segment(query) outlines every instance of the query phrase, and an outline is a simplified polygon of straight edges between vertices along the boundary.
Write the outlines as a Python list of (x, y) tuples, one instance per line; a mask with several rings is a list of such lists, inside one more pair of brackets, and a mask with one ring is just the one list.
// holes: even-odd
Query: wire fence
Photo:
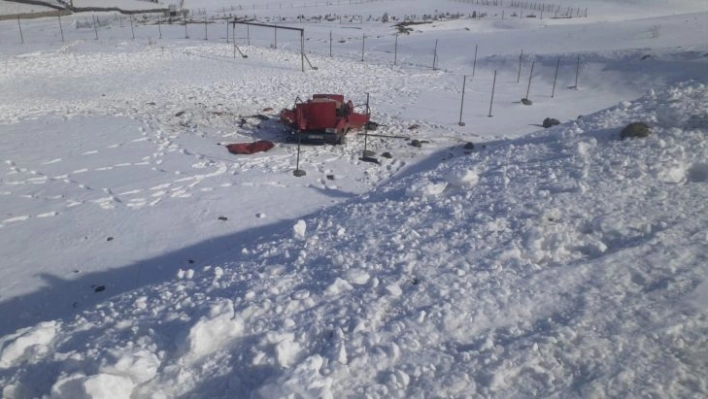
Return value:
[[(554, 98), (561, 68), (563, 72), (561, 79), (571, 80), (574, 73), (575, 84), (571, 88), (578, 88), (582, 62), (581, 57), (575, 54), (558, 57), (536, 56), (521, 50), (517, 61), (508, 56), (477, 57), (480, 47), (485, 51), (483, 43), (470, 43), (468, 48), (448, 47), (444, 41), (409, 36), (410, 29), (418, 24), (444, 20), (467, 20), (471, 22), (493, 18), (501, 19), (510, 17), (504, 11), (493, 13), (472, 10), (467, 13), (438, 12), (426, 15), (382, 15), (378, 17), (361, 14), (329, 14), (325, 17), (315, 16), (266, 17), (262, 20), (287, 25), (305, 27), (305, 50), (307, 54), (396, 67), (446, 71), (460, 76), (460, 87), (457, 95), (460, 99), (459, 125), (464, 125), (463, 116), (467, 78), (475, 76), (479, 68), (494, 72), (494, 78), (488, 76), (491, 91), (488, 116), (493, 116), (494, 89), (498, 86), (497, 71), (513, 75), (516, 84), (523, 84), (526, 94), (521, 100), (527, 100), (531, 97), (532, 81), (542, 75), (549, 80), (554, 75), (550, 98)], [(205, 54), (205, 58), (217, 61), (235, 62), (237, 46), (265, 47), (285, 52), (301, 53), (300, 38), (284, 34), (278, 35), (278, 30), (266, 28), (256, 29), (240, 27), (236, 30), (233, 20), (247, 20), (247, 16), (234, 13), (228, 12), (211, 14), (196, 12), (186, 16), (166, 16), (161, 13), (126, 15), (118, 13), (86, 13), (50, 18), (27, 20), (17, 19), (18, 34), (15, 44), (26, 45), (69, 42), (80, 40), (119, 41), (129, 40), (144, 41), (151, 45), (172, 40), (196, 40), (226, 43), (234, 47), (233, 58), (223, 55)], [(377, 35), (364, 30), (353, 30), (351, 34), (339, 26), (345, 24), (349, 26), (377, 22), (396, 26), (395, 30), (383, 29)], [(459, 70), (460, 64), (455, 62), (456, 71), (445, 67), (452, 57), (470, 59), (473, 53), (475, 58), (472, 65), (463, 64), (463, 70)], [(550, 5), (531, 6), (519, 3), (498, 1), (510, 7), (551, 9)], [(420, 50), (425, 40), (429, 40), (429, 50)], [(243, 51), (239, 48), (238, 53), (245, 58), (248, 48)], [(498, 0), (479, 0), (493, 5)], [(456, 0), (460, 2), (473, 2), (477, 0)]]

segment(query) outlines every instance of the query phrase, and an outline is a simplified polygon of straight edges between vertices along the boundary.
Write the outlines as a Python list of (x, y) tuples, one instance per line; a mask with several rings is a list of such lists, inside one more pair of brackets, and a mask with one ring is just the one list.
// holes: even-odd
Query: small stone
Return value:
[(101, 286), (97, 286), (94, 288), (94, 292), (97, 293), (105, 291), (106, 287), (103, 285), (99, 285)]
[(649, 136), (651, 131), (648, 125), (642, 122), (634, 122), (629, 124), (622, 130), (621, 135), (621, 139), (630, 138), (643, 138)]
[(542, 125), (545, 128), (549, 128), (560, 124), (560, 121), (557, 119), (548, 117), (544, 119)]
[(389, 152), (385, 152), (380, 155), (384, 158), (391, 159), (393, 157), (391, 153)]
[(114, 237), (108, 237), (107, 236), (106, 241), (110, 241), (109, 242), (114, 240)]
[(220, 216), (219, 215), (218, 220), (225, 221), (229, 220), (228, 219), (228, 218), (224, 216)]

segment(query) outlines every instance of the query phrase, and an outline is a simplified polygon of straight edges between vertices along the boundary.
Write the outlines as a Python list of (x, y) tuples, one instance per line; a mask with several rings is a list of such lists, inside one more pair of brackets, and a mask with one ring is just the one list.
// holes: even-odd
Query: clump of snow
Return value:
[(334, 399), (335, 397), (331, 391), (332, 379), (322, 375), (322, 370), (326, 360), (317, 354), (306, 359), (294, 369), (278, 379), (277, 383), (265, 386), (258, 390), (258, 397), (264, 399), (268, 398), (283, 397), (291, 396), (304, 399)]
[(53, 386), (51, 392), (51, 399), (130, 399), (134, 386), (133, 382), (128, 377), (110, 374), (99, 374), (88, 376), (81, 374), (75, 374), (69, 376), (60, 378)]
[(107, 374), (127, 376), (136, 386), (152, 379), (156, 376), (161, 362), (158, 356), (146, 349), (138, 349), (123, 348), (119, 349), (112, 349), (108, 351), (107, 360), (103, 362), (100, 371)]
[(298, 239), (304, 239), (307, 228), (307, 223), (303, 220), (298, 220), (293, 227), (293, 229), (294, 237)]
[(432, 182), (427, 179), (422, 179), (412, 183), (408, 189), (407, 188), (406, 194), (411, 197), (428, 198), (433, 198), (438, 196), (442, 194), (448, 186), (448, 182)]
[(61, 325), (58, 321), (50, 321), (41, 323), (33, 327), (24, 328), (16, 333), (0, 337), (0, 369), (7, 368), (17, 361), (42, 356), (49, 351), (49, 346), (55, 338), (57, 331)]
[(353, 286), (344, 279), (338, 278), (325, 290), (325, 294), (333, 296), (338, 295), (345, 291), (353, 290)]
[(288, 368), (295, 362), (298, 356), (301, 351), (300, 344), (296, 342), (293, 334), (291, 333), (280, 336), (275, 335), (270, 341), (276, 341), (275, 350), (275, 360), (280, 367)]
[(369, 281), (370, 277), (369, 273), (364, 270), (360, 269), (351, 269), (347, 271), (347, 281), (352, 284), (361, 285), (365, 284)]
[(479, 181), (479, 175), (475, 170), (471, 169), (461, 168), (453, 169), (450, 173), (445, 176), (446, 181), (451, 185), (460, 187), (465, 188), (470, 188), (475, 186)]
[(704, 84), (698, 84), (694, 86), (682, 87), (673, 87), (663, 97), (666, 101), (657, 105), (656, 112), (656, 118), (659, 123), (667, 127), (674, 127), (684, 129), (704, 129), (708, 128), (708, 111), (703, 104), (708, 103), (708, 94), (707, 96)]
[(233, 302), (226, 299), (221, 299), (211, 304), (207, 314), (203, 316), (194, 324), (190, 328), (185, 338), (177, 342), (177, 346), (181, 349), (183, 358), (190, 363), (201, 359), (220, 349), (229, 343), (233, 339), (241, 335), (244, 328), (243, 322), (239, 316), (235, 314), (234, 309)]

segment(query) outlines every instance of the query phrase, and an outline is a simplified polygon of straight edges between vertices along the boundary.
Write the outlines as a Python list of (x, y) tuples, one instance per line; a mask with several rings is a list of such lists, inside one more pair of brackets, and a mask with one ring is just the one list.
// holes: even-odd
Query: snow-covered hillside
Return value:
[[(187, 0), (188, 24), (156, 14), (82, 13), (59, 17), (0, 21), (0, 336), (0, 392), (3, 398), (423, 398), (434, 397), (554, 398), (708, 397), (706, 339), (708, 216), (708, 110), (708, 11), (703, 0), (558, 0), (551, 16), (536, 14), (541, 3), (411, 0), (310, 2)], [(350, 135), (346, 146), (304, 145), (298, 158), (296, 141), (277, 120), (277, 111), (315, 93), (340, 93), (360, 105), (369, 97), (378, 136)], [(234, 15), (303, 28), (308, 64), (300, 57), (300, 33), (226, 24)], [(274, 141), (271, 151), (250, 155), (229, 154), (225, 144)], [(620, 140), (620, 129), (639, 120), (653, 129), (649, 138)], [(406, 34), (380, 19), (385, 12), (391, 18), (427, 19)], [(563, 124), (543, 131), (540, 123), (551, 116)], [(152, 6), (152, 2), (114, 0), (110, 4)], [(361, 161), (365, 147), (379, 163)], [(297, 161), (306, 176), (293, 176)]]
[[(111, 298), (67, 322), (51, 320), (1, 338), (0, 377), (6, 398), (52, 394), (54, 398), (259, 397), (335, 398), (352, 396), (382, 398), (439, 397), (696, 397), (705, 395), (708, 291), (706, 254), (708, 249), (708, 115), (705, 110), (708, 88), (702, 85), (681, 85), (524, 138), (487, 143), (468, 152), (456, 147), (433, 155), (434, 169), (395, 178), (367, 195), (320, 213), (245, 246), (234, 243), (234, 249), (200, 268), (182, 268), (170, 281)], [(652, 125), (650, 138), (621, 140), (618, 133), (626, 123), (641, 120)]]

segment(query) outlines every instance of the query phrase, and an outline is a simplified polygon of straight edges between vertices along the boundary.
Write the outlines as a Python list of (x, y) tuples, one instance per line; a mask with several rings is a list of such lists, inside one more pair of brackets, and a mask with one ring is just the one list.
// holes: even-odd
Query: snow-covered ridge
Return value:
[[(69, 322), (49, 321), (0, 338), (0, 381), (4, 397), (18, 398), (50, 395), (54, 398), (275, 397), (318, 398), (358, 397), (397, 398), (440, 396), (445, 397), (688, 397), (705, 395), (708, 287), (706, 280), (708, 244), (708, 115), (705, 110), (708, 87), (687, 83), (518, 140), (494, 142), (443, 162), (435, 169), (399, 178), (366, 195), (302, 221), (253, 247), (241, 248), (209, 266), (195, 270), (181, 270), (172, 281), (115, 297)], [(619, 129), (632, 121), (645, 121), (654, 133), (647, 139), (619, 140)]]

